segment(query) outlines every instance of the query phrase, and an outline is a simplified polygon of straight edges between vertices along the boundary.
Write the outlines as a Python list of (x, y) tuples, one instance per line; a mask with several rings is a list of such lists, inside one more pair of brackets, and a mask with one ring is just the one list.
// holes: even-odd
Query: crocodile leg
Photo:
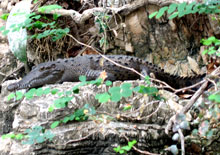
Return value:
[[(92, 69), (88, 70), (85, 74), (85, 75), (87, 78), (87, 80), (94, 80), (98, 78), (101, 74), (103, 71), (104, 70), (90, 70)], [(116, 78), (112, 73), (108, 72), (106, 72), (107, 74), (107, 80), (114, 81), (116, 80)]]

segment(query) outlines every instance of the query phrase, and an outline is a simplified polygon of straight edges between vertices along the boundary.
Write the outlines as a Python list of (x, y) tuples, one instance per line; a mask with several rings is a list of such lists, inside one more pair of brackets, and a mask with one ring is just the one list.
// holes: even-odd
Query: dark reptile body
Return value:
[[(121, 80), (135, 80), (141, 78), (137, 74), (129, 70), (122, 68), (103, 58), (99, 55), (87, 55), (83, 56), (78, 56), (74, 58), (63, 59), (59, 59), (55, 61), (51, 61), (44, 63), (42, 63), (34, 67), (31, 72), (28, 73), (23, 79), (16, 83), (10, 84), (7, 89), (10, 91), (28, 88), (32, 88), (42, 86), (46, 84), (50, 84), (66, 82), (74, 82), (79, 81), (79, 76), (84, 74), (87, 78), (87, 80), (93, 80), (99, 77), (100, 73), (105, 70), (107, 74), (107, 79), (112, 81)], [(205, 77), (205, 74), (201, 75), (194, 76), (188, 77), (182, 77), (174, 75), (164, 72), (164, 70), (148, 62), (136, 57), (131, 56), (117, 55), (105, 55), (110, 59), (120, 64), (134, 69), (140, 72), (147, 74), (153, 73), (157, 79), (161, 80), (167, 83), (171, 86), (176, 89), (188, 86), (200, 81)]]

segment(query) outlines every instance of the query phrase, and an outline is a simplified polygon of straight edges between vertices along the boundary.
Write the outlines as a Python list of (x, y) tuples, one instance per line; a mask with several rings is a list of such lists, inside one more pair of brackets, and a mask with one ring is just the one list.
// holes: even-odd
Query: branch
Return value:
[[(202, 85), (196, 92), (189, 101), (187, 105), (184, 107), (183, 108), (181, 111), (181, 113), (182, 113), (186, 114), (188, 111), (193, 105), (200, 96), (204, 92), (208, 85), (209, 81), (208, 79), (205, 79), (203, 84)], [(179, 113), (176, 114), (170, 118), (170, 119), (165, 129), (165, 132), (167, 135), (170, 129), (171, 131), (172, 125), (176, 123), (176, 118)], [(220, 70), (220, 65), (218, 68), (214, 70), (211, 74), (211, 76), (217, 76), (215, 75), (219, 76)]]
[(63, 16), (71, 16), (76, 23), (82, 25), (80, 24), (84, 24), (84, 22), (93, 16), (94, 12), (108, 12), (116, 14), (120, 14), (121, 16), (125, 16), (136, 10), (141, 7), (148, 5), (146, 4), (156, 5), (160, 7), (166, 6), (172, 3), (175, 3), (175, 1), (171, 0), (167, 1), (161, 0), (135, 0), (133, 3), (124, 5), (124, 6), (116, 8), (108, 7), (104, 8), (102, 7), (98, 7), (90, 9), (83, 11), (83, 13), (80, 13), (74, 10), (59, 9), (53, 10), (49, 12), (45, 12), (45, 14), (59, 14)]

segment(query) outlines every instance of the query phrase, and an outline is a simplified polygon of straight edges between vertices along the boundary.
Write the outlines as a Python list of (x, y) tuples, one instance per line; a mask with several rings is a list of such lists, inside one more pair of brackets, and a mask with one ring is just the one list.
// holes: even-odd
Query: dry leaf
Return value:
[(106, 71), (102, 71), (99, 77), (99, 78), (103, 79), (103, 81), (107, 78), (107, 74)]

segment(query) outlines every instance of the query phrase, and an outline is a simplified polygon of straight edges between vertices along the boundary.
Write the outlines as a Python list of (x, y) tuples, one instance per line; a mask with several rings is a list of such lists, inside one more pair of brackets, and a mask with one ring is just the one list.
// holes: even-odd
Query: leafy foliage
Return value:
[(216, 38), (213, 36), (211, 37), (210, 37), (207, 39), (202, 39), (201, 42), (203, 45), (210, 46), (209, 48), (203, 51), (203, 54), (213, 55), (214, 54), (219, 57), (220, 57), (220, 45), (219, 47), (220, 43), (220, 40)]
[[(35, 13), (31, 13), (29, 14), (25, 14), (26, 18), (25, 22), (19, 24), (15, 24), (11, 25), (10, 29), (6, 30), (5, 27), (1, 27), (0, 30), (5, 35), (7, 35), (10, 31), (15, 32), (13, 31), (18, 31), (21, 29), (26, 29), (31, 30), (35, 28), (40, 29), (46, 28), (50, 30), (46, 30), (41, 33), (30, 36), (29, 38), (32, 38), (41, 39), (45, 37), (50, 36), (53, 41), (60, 39), (68, 33), (69, 33), (69, 28), (63, 28), (65, 29), (57, 28), (58, 26), (55, 21), (45, 23), (39, 20), (41, 19), (45, 19), (45, 18), (49, 21), (51, 21), (44, 16)], [(62, 7), (58, 5), (50, 5), (46, 6), (43, 6), (39, 8), (38, 7), (38, 11), (43, 13), (45, 12), (49, 12), (55, 9), (61, 9)], [(3, 14), (1, 17), (2, 19), (6, 19), (8, 15), (9, 14)], [(53, 19), (56, 20), (57, 20), (60, 15), (55, 14)], [(14, 14), (14, 16), (18, 16), (19, 19), (19, 15), (24, 15), (24, 13), (16, 13), (18, 14)]]
[(31, 129), (27, 129), (24, 133), (26, 134), (20, 134), (22, 133), (16, 134), (12, 133), (3, 135), (2, 138), (3, 139), (9, 138), (18, 140), (22, 140), (26, 139), (28, 140), (21, 142), (24, 144), (30, 144), (30, 145), (38, 143), (42, 143), (46, 141), (47, 140), (51, 141), (53, 138), (54, 136), (55, 135), (48, 130), (47, 132), (42, 126), (36, 126)]
[(155, 15), (157, 19), (164, 15), (166, 11), (170, 15), (169, 18), (170, 19), (174, 19), (172, 18), (180, 17), (178, 18), (185, 16), (183, 15), (199, 13), (200, 14), (204, 13), (207, 14), (220, 13), (220, 7), (219, 9), (220, 3), (218, 1), (210, 3), (208, 5), (205, 3), (198, 3), (195, 1), (187, 4), (186, 2), (185, 2), (177, 4), (175, 3), (171, 4), (168, 8), (167, 6), (163, 7), (158, 11), (154, 12), (148, 16), (150, 17), (148, 18), (153, 18)]
[(124, 154), (128, 154), (126, 153), (132, 149), (132, 147), (138, 142), (135, 140), (131, 141), (130, 142), (129, 140), (128, 145), (124, 146), (123, 147), (119, 146), (115, 148), (114, 149), (115, 152), (117, 153)]
[(11, 138), (12, 139), (21, 140), (25, 137), (24, 136), (23, 134), (18, 134), (11, 133), (3, 135), (2, 134), (2, 139)]
[(54, 135), (54, 134), (49, 131), (50, 130), (46, 131), (45, 130), (42, 126), (36, 126), (31, 129), (28, 129), (24, 132), (28, 135), (26, 136), (28, 140), (23, 142), (23, 144), (30, 144), (30, 145), (38, 143), (42, 143), (46, 141), (47, 140), (51, 141), (53, 139)]
[(104, 35), (103, 36), (100, 40), (99, 43), (100, 43), (100, 47), (102, 47), (106, 45), (107, 45), (108, 41), (107, 43), (106, 35), (105, 33), (108, 28), (108, 23), (111, 18), (111, 16), (106, 13), (100, 12), (95, 12), (94, 15), (96, 17), (95, 20), (96, 25), (100, 26), (99, 27), (99, 33)]
[(66, 123), (70, 121), (84, 121), (88, 119), (90, 115), (95, 115), (96, 111), (94, 107), (90, 106), (89, 104), (85, 104), (83, 108), (76, 110), (74, 113), (67, 116), (62, 119), (63, 120), (53, 122), (51, 125), (51, 128), (53, 128), (57, 127), (60, 123)]
[(47, 12), (46, 13), (52, 12), (50, 11), (57, 9), (61, 9), (63, 8), (59, 5), (46, 5), (48, 6), (43, 6), (38, 8), (38, 11), (43, 13)]

